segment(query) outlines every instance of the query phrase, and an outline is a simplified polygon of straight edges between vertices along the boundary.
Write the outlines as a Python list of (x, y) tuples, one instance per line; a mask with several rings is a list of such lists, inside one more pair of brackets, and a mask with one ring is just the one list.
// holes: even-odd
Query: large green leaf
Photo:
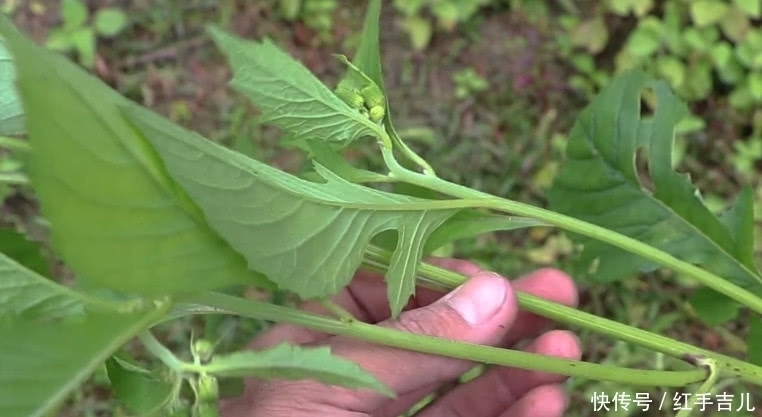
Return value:
[(127, 109), (126, 114), (161, 155), (170, 174), (202, 209), (209, 224), (248, 260), (250, 268), (264, 273), (283, 288), (294, 291), (304, 298), (322, 297), (334, 294), (348, 284), (361, 262), (364, 249), (374, 235), (387, 230), (397, 230), (400, 238), (386, 277), (392, 311), (400, 312), (414, 290), (415, 275), (427, 237), (441, 224), (459, 210), (449, 201), (434, 201), (382, 192), (348, 182), (318, 165), (315, 172), (323, 178), (323, 183), (308, 182), (220, 146), (142, 109)]
[[(566, 153), (567, 160), (558, 174), (549, 196), (552, 209), (616, 231), (658, 248), (684, 260), (702, 265), (711, 271), (761, 295), (762, 283), (748, 251), (751, 244), (748, 223), (751, 200), (747, 198), (739, 200), (742, 207), (724, 223), (708, 210), (687, 176), (673, 172), (671, 161), (675, 126), (687, 113), (687, 108), (669, 89), (666, 83), (653, 80), (641, 71), (631, 71), (616, 78), (580, 116), (570, 135)], [(641, 271), (654, 270), (656, 265), (607, 244), (581, 237), (584, 248), (579, 261), (580, 273), (587, 272), (594, 280), (612, 280)], [(653, 186), (653, 192), (641, 183), (634, 162), (638, 147), (647, 150), (648, 170)], [(654, 92), (657, 106), (651, 117), (641, 117), (641, 93), (645, 88)], [(739, 224), (739, 216), (746, 219)]]
[(206, 367), (206, 371), (213, 375), (231, 377), (256, 377), (266, 379), (311, 379), (324, 383), (352, 388), (361, 388), (372, 389), (394, 398), (394, 393), (376, 378), (351, 361), (332, 355), (329, 347), (304, 348), (287, 344), (281, 344), (272, 348), (261, 351), (242, 351), (224, 355), (216, 355)]
[(0, 38), (0, 135), (12, 135), (24, 133), (24, 120), (22, 107), (14, 84), (16, 73), (12, 56), (7, 51), (4, 40)]
[(180, 375), (172, 372), (150, 371), (130, 362), (118, 356), (114, 356), (106, 361), (106, 367), (111, 386), (119, 400), (133, 413), (140, 416), (155, 416), (174, 400), (175, 388), (180, 382)]
[(58, 252), (77, 274), (81, 283), (141, 294), (160, 295), (177, 292), (217, 288), (236, 283), (255, 283), (266, 286), (265, 278), (247, 270), (244, 259), (234, 251), (208, 227), (201, 212), (166, 174), (161, 162), (154, 152), (123, 118), (119, 108), (135, 106), (99, 81), (63, 58), (39, 47), (16, 32), (7, 20), (2, 19), (2, 33), (17, 62), (19, 92), (26, 111), (28, 133), (34, 151), (31, 156), (29, 174), (41, 203), (42, 214), (52, 224), (52, 241)]
[(7, 417), (39, 417), (48, 415), (101, 364), (114, 352), (157, 318), (157, 311), (127, 315), (118, 314), (87, 316), (65, 322), (41, 322), (29, 320), (5, 321), (0, 322), (0, 355), (3, 363), (0, 367), (0, 415)]
[[(25, 417), (45, 415), (53, 409), (92, 372), (95, 367), (128, 339), (156, 319), (161, 313), (156, 311), (136, 313), (131, 315), (115, 315), (119, 311), (137, 310), (141, 305), (130, 302), (118, 303), (96, 298), (71, 290), (35, 273), (0, 252), (0, 356), (4, 359), (0, 370), (0, 416), (21, 416)], [(109, 314), (86, 317), (85, 311)], [(63, 323), (54, 320), (65, 319)]]
[(0, 318), (12, 320), (19, 318), (30, 319), (57, 318), (82, 315), (87, 311), (97, 311), (106, 312), (127, 311), (140, 309), (142, 305), (141, 300), (129, 300), (121, 302), (116, 302), (81, 293), (61, 285), (26, 268), (0, 252)]
[(209, 32), (218, 47), (225, 52), (234, 71), (234, 77), (230, 84), (251, 98), (262, 112), (261, 122), (278, 126), (288, 133), (303, 139), (312, 139), (347, 144), (363, 136), (378, 136), (379, 126), (345, 103), (301, 64), (293, 59), (268, 40), (262, 42), (246, 41), (230, 35), (215, 27), (210, 27)]

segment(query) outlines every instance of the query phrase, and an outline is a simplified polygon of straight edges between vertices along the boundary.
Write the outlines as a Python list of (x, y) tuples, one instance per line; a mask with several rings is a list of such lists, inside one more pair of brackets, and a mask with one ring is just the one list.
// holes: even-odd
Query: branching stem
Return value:
[(502, 366), (513, 367), (605, 381), (641, 386), (679, 387), (706, 380), (706, 370), (696, 369), (684, 371), (668, 371), (642, 370), (590, 363), (540, 355), (488, 346), (460, 342), (404, 332), (380, 326), (357, 321), (349, 322), (310, 313), (297, 309), (279, 306), (255, 300), (240, 298), (219, 293), (188, 294), (182, 301), (216, 308), (232, 314), (266, 320), (292, 324), (334, 335), (346, 336), (369, 342), (413, 351)]
[(692, 277), (702, 284), (737, 301), (762, 315), (762, 298), (706, 270), (681, 260), (663, 251), (619, 233), (587, 222), (527, 204), (498, 197), (443, 180), (439, 178), (415, 173), (399, 165), (391, 151), (387, 149), (382, 149), (384, 160), (392, 174), (403, 181), (462, 199), (482, 199), (484, 203), (480, 207), (540, 220), (570, 232), (577, 233), (615, 246), (678, 272)]
[[(762, 383), (762, 368), (729, 356), (723, 355), (641, 329), (623, 324), (521, 292), (517, 292), (518, 303), (521, 309), (550, 319), (556, 322), (590, 330), (639, 346), (677, 358), (682, 359), (687, 355), (710, 358), (726, 376), (740, 378), (757, 383)], [(437, 290), (449, 291), (466, 281), (466, 276), (426, 263), (421, 263), (418, 270), (419, 274), (418, 280), (424, 286)], [(374, 246), (369, 246), (365, 253), (364, 266), (382, 273), (387, 270), (391, 257), (389, 252)]]

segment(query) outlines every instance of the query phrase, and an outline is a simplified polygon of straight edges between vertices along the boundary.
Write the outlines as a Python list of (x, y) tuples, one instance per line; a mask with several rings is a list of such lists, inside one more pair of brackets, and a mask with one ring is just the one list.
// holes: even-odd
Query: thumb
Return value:
[[(518, 309), (515, 295), (508, 280), (492, 272), (482, 272), (475, 275), (464, 284), (430, 305), (402, 313), (398, 319), (383, 322), (378, 325), (407, 332), (470, 343), (496, 345), (502, 340), (517, 315)], [(469, 369), (473, 364), (467, 361), (374, 345), (369, 345), (343, 338), (333, 346), (334, 353), (348, 358), (376, 376), (396, 392), (402, 394), (452, 380)], [(377, 398), (364, 398), (362, 408), (372, 408), (383, 403), (387, 398), (378, 396)]]

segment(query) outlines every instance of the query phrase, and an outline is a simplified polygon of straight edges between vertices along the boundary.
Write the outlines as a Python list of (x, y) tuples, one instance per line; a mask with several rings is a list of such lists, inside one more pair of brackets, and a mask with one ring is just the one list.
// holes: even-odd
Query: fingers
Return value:
[[(390, 317), (391, 313), (386, 292), (386, 284), (382, 276), (378, 273), (360, 270), (356, 274), (351, 284), (331, 299), (361, 321), (371, 323), (377, 323)], [(280, 324), (263, 333), (249, 345), (254, 349), (264, 349), (283, 342), (299, 344), (306, 344), (315, 342), (329, 336), (322, 333), (289, 324)], [(429, 262), (468, 276), (473, 275), (482, 270), (476, 265), (467, 261), (448, 258), (430, 258)], [(423, 288), (418, 288), (414, 299), (409, 303), (408, 308), (416, 308), (424, 304), (419, 299), (425, 300), (428, 304), (441, 297), (443, 293)], [(310, 301), (302, 304), (299, 309), (318, 314), (326, 314), (325, 308), (318, 302)]]
[(533, 389), (515, 403), (507, 410), (498, 416), (500, 417), (562, 417), (567, 406), (568, 398), (561, 385), (544, 385)]
[[(536, 271), (527, 276), (515, 280), (511, 283), (515, 291), (530, 294), (554, 302), (572, 307), (576, 307), (578, 303), (578, 292), (574, 282), (570, 277), (559, 270), (544, 268)], [(552, 321), (534, 314), (522, 311), (518, 315), (515, 326), (511, 329), (504, 342), (503, 346), (511, 346), (520, 340), (536, 336), (554, 323)]]
[[(352, 296), (354, 303), (363, 314), (357, 317), (364, 322), (377, 323), (387, 319), (391, 316), (386, 290), (386, 283), (380, 274), (364, 271), (360, 271), (347, 289)], [(425, 261), (469, 277), (481, 272), (481, 268), (470, 262), (462, 260), (449, 258), (430, 258)], [(442, 297), (445, 293), (425, 288), (417, 287), (413, 298), (405, 309), (418, 308), (431, 303)]]
[[(421, 417), (444, 416), (497, 416), (504, 410), (514, 407), (523, 397), (536, 388), (546, 385), (558, 384), (568, 378), (560, 375), (514, 368), (494, 367), (466, 384), (459, 386), (443, 397), (439, 399), (420, 415)], [(571, 333), (564, 331), (552, 331), (542, 335), (531, 343), (526, 350), (532, 353), (571, 359), (579, 359), (581, 355), (581, 348), (578, 339)], [(538, 415), (533, 413), (525, 415)], [(526, 414), (514, 414), (520, 416)]]
[[(512, 324), (518, 312), (514, 294), (508, 281), (493, 273), (481, 272), (460, 287), (434, 303), (421, 308), (404, 312), (397, 320), (382, 322), (381, 326), (418, 334), (484, 345), (495, 345), (501, 341)], [(466, 361), (364, 343), (343, 338), (335, 338), (331, 343), (333, 352), (359, 364), (400, 395), (416, 391), (425, 386), (455, 379), (473, 364)], [(386, 398), (374, 393), (356, 395), (352, 403), (353, 409), (370, 412), (386, 402)]]

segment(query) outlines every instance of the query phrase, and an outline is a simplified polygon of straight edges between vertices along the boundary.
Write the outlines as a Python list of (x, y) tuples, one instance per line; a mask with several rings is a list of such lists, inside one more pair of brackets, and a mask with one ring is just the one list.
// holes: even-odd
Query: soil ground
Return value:
[[(424, 51), (414, 52), (391, 7), (386, 7), (382, 19), (382, 48), (385, 77), (396, 125), (411, 144), (449, 180), (521, 201), (544, 205), (543, 193), (561, 157), (557, 146), (588, 99), (567, 86), (572, 70), (557, 56), (552, 37), (557, 36), (552, 19), (535, 21), (517, 10), (484, 11), (477, 19), (448, 34), (437, 33)], [(125, 95), (214, 140), (248, 151), (254, 156), (288, 171), (298, 171), (304, 162), (298, 154), (279, 147), (276, 133), (256, 123), (256, 110), (226, 86), (231, 74), (225, 62), (203, 33), (203, 25), (216, 22), (245, 38), (271, 37), (331, 86), (342, 70), (330, 53), (351, 54), (362, 20), (363, 2), (351, 1), (335, 16), (331, 42), (316, 43), (316, 34), (301, 23), (290, 23), (278, 18), (271, 1), (223, 1), (138, 0), (132, 1), (89, 1), (91, 9), (115, 4), (127, 10), (134, 25), (120, 37), (98, 43), (98, 62), (93, 72)], [(684, 292), (672, 278), (655, 277), (600, 288), (582, 283), (582, 309), (645, 328), (665, 327), (659, 331), (691, 343), (735, 355), (743, 355), (745, 346), (737, 341), (745, 327), (733, 324), (717, 330), (701, 325), (686, 306)], [(566, 245), (561, 237), (544, 233), (513, 233), (483, 239), (457, 249), (456, 255), (473, 258), (511, 276), (545, 265), (563, 266)], [(701, 173), (698, 186), (721, 195), (731, 194), (739, 179), (721, 167), (731, 143), (709, 138), (735, 138), (743, 127), (710, 101), (695, 108), (709, 121), (707, 131), (689, 145), (685, 168)], [(587, 348), (585, 360), (618, 362), (627, 366), (652, 368), (658, 358), (652, 354), (614, 344), (604, 338), (582, 333)], [(23, 2), (14, 18), (19, 26), (41, 43), (51, 28), (60, 24), (58, 1)], [(66, 415), (109, 415), (107, 395), (95, 383), (78, 395)], [(470, 66), (490, 83), (487, 91), (456, 100), (452, 75)], [(574, 382), (571, 416), (593, 416), (590, 395), (596, 391), (615, 392), (616, 386)], [(370, 166), (379, 165), (372, 147), (359, 147), (348, 156)], [(19, 197), (6, 201), (5, 211), (29, 213), (31, 202)], [(666, 415), (664, 410), (641, 415)]]

